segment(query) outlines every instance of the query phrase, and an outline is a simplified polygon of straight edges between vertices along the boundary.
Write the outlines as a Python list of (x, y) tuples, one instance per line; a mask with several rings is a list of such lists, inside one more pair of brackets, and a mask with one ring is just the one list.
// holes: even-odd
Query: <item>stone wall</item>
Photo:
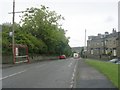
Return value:
[[(58, 59), (57, 56), (53, 56), (39, 55), (35, 55), (31, 57), (29, 57), (30, 63), (39, 61), (50, 60), (57, 60)], [(2, 56), (2, 64), (12, 64), (13, 63), (13, 59), (11, 55), (7, 55), (5, 56), (6, 55)], [(18, 58), (17, 61), (24, 60), (26, 60), (26, 58)]]

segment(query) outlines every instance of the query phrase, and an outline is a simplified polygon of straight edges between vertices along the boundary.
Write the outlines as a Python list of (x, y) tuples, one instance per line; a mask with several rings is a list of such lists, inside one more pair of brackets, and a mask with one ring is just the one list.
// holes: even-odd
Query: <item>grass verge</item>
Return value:
[(117, 88), (119, 87), (118, 84), (119, 86), (118, 81), (118, 65), (113, 63), (106, 62), (95, 60), (90, 59), (86, 59), (85, 62), (90, 65), (97, 69), (98, 70), (106, 76)]

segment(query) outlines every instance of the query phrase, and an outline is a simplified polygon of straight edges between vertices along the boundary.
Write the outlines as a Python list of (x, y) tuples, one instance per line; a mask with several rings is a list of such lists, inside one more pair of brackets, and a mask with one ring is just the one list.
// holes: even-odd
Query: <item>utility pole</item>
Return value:
[(86, 28), (85, 31), (85, 40), (84, 51), (86, 51)]
[(87, 52), (86, 43), (86, 28), (85, 31), (85, 38), (84, 45), (85, 43), (84, 48), (84, 58), (88, 57), (87, 56), (87, 54), (86, 50)]
[(15, 14), (15, 0), (13, 0), (13, 15), (12, 24), (13, 22), (12, 29), (12, 48), (13, 56), (13, 60), (15, 57), (15, 50), (14, 46), (15, 46), (14, 33), (14, 26)]
[(12, 47), (13, 59), (14, 65), (15, 63), (15, 50), (16, 52), (15, 43), (15, 32), (14, 34), (15, 28), (15, 13), (22, 13), (26, 12), (33, 13), (35, 11), (31, 10), (33, 11), (29, 10), (31, 11), (19, 11), (15, 12), (15, 0), (13, 0), (13, 12), (7, 13), (9, 14), (13, 14), (12, 23)]

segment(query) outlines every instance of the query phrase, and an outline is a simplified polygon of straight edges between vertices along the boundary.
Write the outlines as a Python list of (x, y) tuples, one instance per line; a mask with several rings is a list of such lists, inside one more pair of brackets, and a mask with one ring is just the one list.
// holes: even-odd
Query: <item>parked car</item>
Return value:
[(117, 63), (119, 61), (120, 61), (118, 58), (116, 58), (111, 60), (108, 62)]
[(66, 56), (65, 55), (61, 55), (57, 58), (62, 59), (66, 59)]
[(117, 62), (116, 63), (116, 64), (120, 64), (120, 61), (119, 61)]

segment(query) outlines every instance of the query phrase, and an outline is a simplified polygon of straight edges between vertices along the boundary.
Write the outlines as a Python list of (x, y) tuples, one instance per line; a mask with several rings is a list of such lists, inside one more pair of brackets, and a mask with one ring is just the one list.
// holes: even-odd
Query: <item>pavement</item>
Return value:
[(2, 64), (2, 68), (7, 68), (15, 66), (14, 64)]
[(76, 87), (79, 88), (116, 88), (112, 83), (109, 79), (108, 81), (108, 78), (94, 68), (86, 64), (84, 59), (80, 59), (78, 62), (78, 66), (77, 71), (78, 71), (77, 75), (76, 79), (77, 77), (76, 84), (77, 82)]

